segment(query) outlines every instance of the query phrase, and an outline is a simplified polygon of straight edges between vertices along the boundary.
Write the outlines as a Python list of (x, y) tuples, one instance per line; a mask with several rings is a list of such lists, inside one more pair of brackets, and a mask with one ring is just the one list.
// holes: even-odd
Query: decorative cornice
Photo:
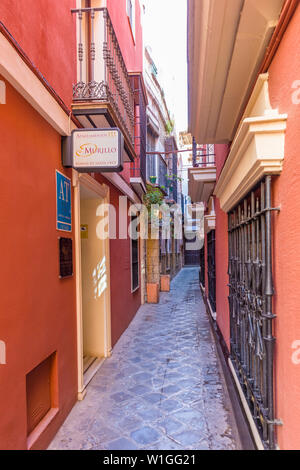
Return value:
[(270, 174), (277, 175), (281, 173), (284, 159), (284, 149), (287, 114), (281, 115), (267, 115), (263, 116), (246, 118), (241, 125), (233, 143), (228, 157), (216, 186), (214, 194), (220, 199), (221, 208), (226, 212), (230, 211), (250, 190), (264, 175)]

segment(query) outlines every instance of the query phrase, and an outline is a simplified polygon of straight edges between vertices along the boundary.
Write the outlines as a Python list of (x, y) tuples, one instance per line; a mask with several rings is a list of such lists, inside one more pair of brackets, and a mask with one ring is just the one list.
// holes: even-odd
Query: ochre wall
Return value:
[(283, 449), (300, 449), (300, 364), (293, 364), (292, 355), (295, 351), (292, 347), (293, 342), (300, 339), (300, 302), (299, 291), (300, 269), (300, 162), (299, 158), (300, 138), (300, 104), (292, 104), (292, 95), (296, 90), (292, 88), (293, 81), (300, 79), (300, 51), (298, 46), (300, 34), (300, 8), (299, 6), (285, 34), (269, 71), (269, 89), (272, 108), (278, 108), (280, 113), (288, 113), (288, 118), (285, 145), (285, 155), (283, 171), (280, 177), (274, 178), (273, 189), (273, 206), (281, 206), (281, 212), (273, 214), (274, 228), (274, 278), (275, 288), (274, 311), (277, 316), (275, 324), (276, 347), (275, 351), (276, 365), (276, 417), (283, 420), (283, 426), (277, 428), (279, 446)]
[(76, 0), (20, 0), (12, 2), (11, 0), (1, 0), (0, 5), (0, 20), (5, 26), (32, 62), (43, 75), (67, 106), (70, 106), (72, 98), (72, 84), (76, 77), (76, 24), (75, 15), (71, 15), (71, 9), (76, 7)]
[[(221, 211), (219, 200), (215, 197), (216, 227), (216, 298), (217, 320), (218, 325), (226, 342), (228, 349), (230, 348), (230, 328), (229, 309), (228, 298), (229, 292), (228, 285), (229, 281), (227, 272), (228, 270), (228, 224), (227, 215), (222, 209)], [(218, 179), (229, 151), (229, 146), (218, 144), (220, 145), (215, 145), (217, 177)]]
[[(64, 170), (61, 164), (61, 138), (41, 117), (10, 85), (6, 83), (6, 105), (0, 105), (1, 153), (0, 191), (1, 209), (1, 259), (0, 282), (1, 287), (0, 306), (0, 338), (7, 344), (7, 364), (0, 367), (0, 449), (26, 449), (26, 399), (25, 378), (28, 373), (51, 354), (57, 350), (58, 370), (59, 413), (37, 444), (37, 447), (45, 447), (53, 436), (76, 401), (77, 387), (75, 277), (64, 280), (59, 280), (58, 237), (65, 234), (56, 230), (56, 197), (55, 168), (71, 177), (71, 172)], [(73, 237), (73, 233), (65, 235)]]
[(141, 17), (142, 13), (140, 7), (140, 2), (137, 0), (133, 0), (135, 3), (135, 41), (133, 38), (129, 21), (128, 20), (126, 6), (126, 0), (107, 0), (107, 6), (120, 46), (126, 66), (129, 72), (143, 72), (143, 41), (141, 21)]

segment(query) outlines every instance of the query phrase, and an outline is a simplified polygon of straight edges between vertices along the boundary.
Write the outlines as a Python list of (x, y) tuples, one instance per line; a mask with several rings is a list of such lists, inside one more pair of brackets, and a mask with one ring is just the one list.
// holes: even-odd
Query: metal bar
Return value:
[(79, 81), (82, 82), (83, 78), (83, 72), (82, 68), (83, 58), (83, 52), (82, 33), (82, 21), (83, 17), (82, 12), (79, 12), (78, 16), (79, 26), (79, 36), (78, 53), (78, 57), (80, 69), (80, 74)]
[(272, 273), (272, 238), (271, 213), (276, 209), (271, 206), (271, 176), (267, 176), (265, 180), (246, 197), (228, 216), (228, 240), (229, 258), (228, 263), (229, 285), (230, 333), (231, 354), (233, 363), (263, 442), (267, 449), (276, 449), (275, 434), (275, 426), (281, 423), (274, 418), (273, 360), (274, 350), (273, 323), (275, 316), (272, 310), (273, 284)]
[(274, 401), (273, 378), (273, 351), (274, 347), (273, 326), (273, 320), (275, 317), (272, 312), (272, 298), (274, 293), (273, 289), (272, 270), (272, 239), (271, 216), (271, 176), (266, 176), (266, 210), (267, 208), (266, 217), (266, 279), (265, 283), (266, 321), (266, 335), (265, 339), (266, 343), (267, 365), (267, 388), (268, 410), (268, 415), (269, 421), (268, 425), (269, 431), (269, 441), (270, 449), (275, 449), (274, 420)]
[(95, 46), (94, 27), (95, 15), (95, 11), (93, 8), (91, 11), (91, 33), (90, 52), (90, 81), (94, 82), (94, 76), (95, 58)]

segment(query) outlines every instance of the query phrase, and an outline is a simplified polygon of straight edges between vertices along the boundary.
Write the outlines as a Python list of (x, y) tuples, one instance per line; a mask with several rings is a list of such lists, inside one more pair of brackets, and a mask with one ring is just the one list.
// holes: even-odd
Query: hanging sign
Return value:
[(58, 171), (56, 171), (56, 209), (57, 207), (56, 216), (56, 226), (57, 230), (69, 232), (73, 231), (72, 230), (72, 221), (71, 198), (71, 180), (64, 175)]
[(121, 131), (117, 128), (110, 128), (106, 129), (79, 129), (73, 130), (71, 136), (64, 142), (63, 155), (63, 162), (65, 166), (72, 167), (80, 172), (119, 172), (123, 170), (123, 160), (124, 140)]

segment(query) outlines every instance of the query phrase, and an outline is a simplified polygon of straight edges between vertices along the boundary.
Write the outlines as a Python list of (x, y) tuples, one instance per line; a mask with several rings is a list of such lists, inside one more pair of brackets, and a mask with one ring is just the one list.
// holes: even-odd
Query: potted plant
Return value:
[(150, 182), (153, 184), (155, 184), (157, 179), (157, 176), (150, 176), (149, 179), (150, 177)]
[(144, 203), (146, 206), (150, 215), (152, 207), (153, 206), (158, 205), (160, 206), (163, 202), (164, 196), (162, 192), (159, 188), (154, 188), (148, 184), (147, 186), (146, 184), (147, 191), (143, 199)]

